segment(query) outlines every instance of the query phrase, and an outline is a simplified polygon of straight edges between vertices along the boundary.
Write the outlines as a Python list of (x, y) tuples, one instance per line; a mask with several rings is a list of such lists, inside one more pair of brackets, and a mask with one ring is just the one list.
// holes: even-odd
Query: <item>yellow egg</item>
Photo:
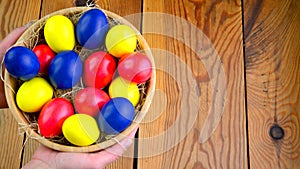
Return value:
[(140, 95), (138, 87), (136, 83), (130, 82), (120, 77), (117, 77), (117, 78), (113, 80), (109, 87), (109, 96), (112, 98), (118, 97), (122, 97), (127, 98), (135, 107), (138, 103), (140, 98)]
[(66, 17), (62, 15), (54, 15), (47, 20), (44, 29), (44, 35), (47, 43), (50, 47), (51, 49), (57, 53), (61, 52), (62, 51), (71, 50), (74, 48), (75, 44), (75, 37), (74, 26), (72, 22)]
[(106, 45), (106, 46), (109, 52), (109, 53), (118, 58), (119, 58), (126, 54), (134, 52), (137, 42), (137, 38), (136, 34), (133, 29), (126, 25), (117, 25), (113, 27), (108, 31), (105, 41)]
[(38, 112), (43, 106), (43, 105), (53, 98), (53, 89), (51, 85), (44, 79), (39, 77), (37, 77), (23, 83), (19, 89), (16, 95), (16, 101), (18, 106), (22, 111), (30, 113), (34, 112)]
[(92, 144), (98, 140), (100, 133), (96, 120), (92, 117), (88, 115), (84, 114), (74, 114), (66, 119), (63, 124), (62, 129), (63, 134), (68, 141), (73, 144), (79, 146), (87, 146)]

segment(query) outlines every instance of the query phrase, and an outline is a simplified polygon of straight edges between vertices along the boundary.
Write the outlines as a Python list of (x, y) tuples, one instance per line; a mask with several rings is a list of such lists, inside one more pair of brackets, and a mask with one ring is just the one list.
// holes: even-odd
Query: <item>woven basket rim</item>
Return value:
[[(149, 84), (146, 98), (143, 106), (140, 112), (136, 116), (135, 121), (125, 130), (114, 137), (114, 139), (110, 139), (100, 143), (87, 146), (83, 147), (63, 145), (58, 143), (53, 142), (43, 137), (36, 132), (32, 129), (28, 128), (26, 132), (29, 136), (31, 138), (35, 139), (43, 145), (50, 148), (58, 151), (77, 152), (93, 152), (102, 150), (107, 148), (117, 143), (115, 140), (120, 141), (130, 134), (133, 130), (137, 128), (139, 124), (146, 114), (150, 106), (154, 93), (156, 81), (156, 74), (154, 60), (153, 56), (149, 47), (146, 41), (140, 33), (131, 23), (120, 16), (112, 12), (105, 10), (101, 9), (107, 16), (116, 19), (122, 23), (127, 25), (131, 27), (136, 33), (138, 37), (141, 47), (152, 62), (153, 69)], [(16, 81), (5, 69), (5, 75), (4, 79), (7, 84), (5, 87), (5, 93), (9, 108), (19, 125), (30, 125), (26, 119), (23, 114), (18, 108), (15, 101), (15, 95), (13, 91), (8, 87), (8, 85), (15, 89), (16, 89)], [(54, 15), (66, 15), (72, 12), (83, 12), (96, 7), (72, 7), (56, 11), (45, 16), (37, 21), (32, 25), (23, 33), (15, 44), (19, 46), (20, 43), (22, 43), (23, 39), (35, 29), (43, 22), (44, 22), (50, 17)]]

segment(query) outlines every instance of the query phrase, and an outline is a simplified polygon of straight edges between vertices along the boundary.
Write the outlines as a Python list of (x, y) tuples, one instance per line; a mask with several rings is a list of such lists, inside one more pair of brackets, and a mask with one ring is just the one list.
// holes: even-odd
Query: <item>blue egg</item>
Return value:
[(82, 73), (82, 62), (80, 58), (76, 52), (72, 51), (65, 51), (57, 54), (50, 64), (48, 70), (49, 78), (51, 83), (55, 88), (62, 89), (67, 89), (71, 88), (76, 85), (79, 81), (81, 77)]
[(98, 123), (99, 127), (104, 133), (109, 134), (117, 134), (121, 132), (127, 128), (132, 122), (134, 117), (134, 108), (132, 104), (128, 99), (121, 97), (115, 97), (117, 98), (113, 98), (104, 105), (101, 111), (98, 116)]
[(91, 9), (84, 13), (80, 18), (76, 26), (76, 36), (79, 43), (79, 44), (85, 48), (90, 49), (95, 49), (101, 46), (104, 42), (105, 37), (109, 28), (109, 26), (107, 18), (104, 12), (98, 9)]
[(5, 54), (4, 63), (6, 68), (10, 75), (11, 75), (16, 78), (21, 80), (26, 81), (31, 79), (37, 75), (40, 67), (40, 64), (38, 59), (34, 52), (28, 48), (21, 46), (11, 47)]

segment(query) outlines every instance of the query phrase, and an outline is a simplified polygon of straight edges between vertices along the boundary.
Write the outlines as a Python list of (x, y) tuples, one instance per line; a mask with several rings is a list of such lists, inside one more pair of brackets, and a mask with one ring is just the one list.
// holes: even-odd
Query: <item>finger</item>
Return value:
[(113, 162), (119, 158), (126, 150), (126, 149), (130, 147), (130, 146), (133, 142), (134, 137), (136, 132), (137, 132), (138, 128), (138, 127), (132, 131), (126, 138), (121, 141), (120, 142), (119, 144), (115, 144), (115, 145), (97, 154), (100, 158), (102, 155), (101, 161), (98, 162), (105, 164), (106, 165), (107, 165)]
[(21, 168), (27, 169), (40, 167), (38, 168), (56, 168), (55, 161), (56, 156), (58, 152), (48, 148), (42, 145), (40, 145), (37, 149), (33, 155), (31, 160), (24, 166)]
[(118, 143), (113, 146), (105, 150), (106, 151), (112, 154), (119, 156), (121, 156), (126, 149), (131, 145), (135, 134), (138, 128), (137, 128), (133, 130), (126, 138), (119, 142), (117, 141), (119, 140), (114, 140)]
[(128, 135), (128, 136), (119, 143), (123, 145), (121, 146), (117, 144), (103, 151), (101, 151), (97, 153), (58, 153), (56, 157), (56, 164), (57, 168), (74, 168), (76, 165), (76, 168), (103, 168), (107, 165), (113, 162), (119, 158), (125, 150), (123, 147), (127, 148), (133, 143), (133, 139), (135, 134), (137, 130), (137, 127), (133, 132)]
[(50, 149), (42, 145), (41, 144), (35, 152), (33, 156), (34, 157), (38, 157), (36, 158), (43, 157), (49, 157), (56, 153), (56, 151)]
[(2, 57), (6, 52), (18, 39), (27, 28), (27, 26), (22, 26), (24, 27), (20, 27), (15, 29), (4, 38), (0, 43), (0, 56)]

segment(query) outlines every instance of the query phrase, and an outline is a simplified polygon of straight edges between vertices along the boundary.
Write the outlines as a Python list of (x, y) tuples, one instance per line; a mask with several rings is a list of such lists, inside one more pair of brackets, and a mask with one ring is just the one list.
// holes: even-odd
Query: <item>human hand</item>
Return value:
[[(31, 24), (27, 24), (27, 25), (15, 29), (10, 33), (1, 41), (0, 42), (0, 61), (2, 61), (4, 56), (6, 52), (17, 40), (28, 27)], [(0, 108), (4, 108), (8, 107), (7, 104), (5, 97), (4, 90), (4, 85), (2, 80), (0, 80)], [(3, 73), (3, 70), (2, 71)]]
[(36, 151), (31, 160), (21, 169), (37, 169), (41, 168), (42, 169), (46, 168), (53, 169), (75, 169), (73, 168), (80, 169), (99, 169), (103, 168), (116, 160), (123, 154), (125, 150), (124, 148), (128, 148), (133, 142), (133, 139), (137, 129), (136, 129), (131, 133), (124, 139), (119, 143), (122, 145), (116, 144), (109, 148), (99, 152), (95, 153), (79, 153), (59, 152), (49, 149), (41, 145)]
[(1, 61), (6, 52), (18, 39), (27, 28), (28, 28), (29, 24), (24, 25), (26, 26), (20, 27), (15, 29), (11, 32), (1, 41), (0, 42), (0, 53)]

